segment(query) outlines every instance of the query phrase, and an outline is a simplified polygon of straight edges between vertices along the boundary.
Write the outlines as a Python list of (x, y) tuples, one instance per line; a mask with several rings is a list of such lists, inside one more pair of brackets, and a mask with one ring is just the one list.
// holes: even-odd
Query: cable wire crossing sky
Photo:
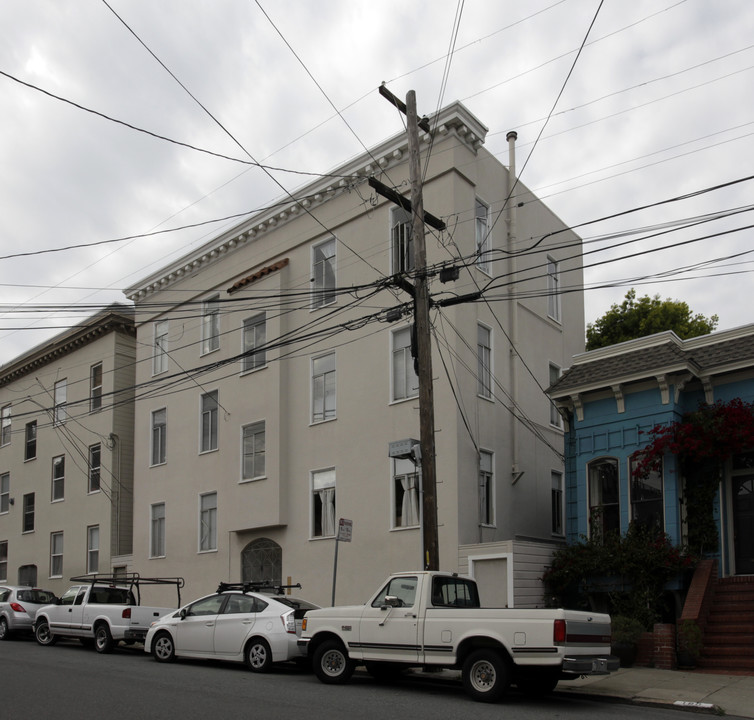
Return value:
[[(144, 0), (41, 0), (0, 4), (0, 110), (4, 119), (0, 176), (0, 363), (5, 363), (112, 302), (126, 302), (123, 290), (255, 213), (299, 197), (299, 189), (404, 128), (406, 118), (377, 91), (382, 84), (399, 99), (415, 89), (419, 114), (428, 117), (458, 99), (489, 128), (484, 146), (507, 163), (507, 132), (517, 131), (517, 169), (522, 181), (583, 238), (587, 322), (593, 322), (631, 289), (686, 301), (694, 313), (719, 316), (719, 330), (753, 322), (742, 299), (754, 268), (751, 159), (754, 155), (754, 107), (749, 100), (754, 74), (754, 4), (746, 0), (636, 0), (532, 0), (526, 4), (485, 0), (438, 0), (419, 2), (344, 0), (316, 3), (305, 0), (165, 0), (155, 3)], [(362, 178), (333, 178), (346, 183), (356, 205), (367, 201), (372, 191)], [(283, 311), (306, 289), (303, 283), (269, 302)], [(491, 280), (485, 299), (508, 292), (502, 271)], [(501, 187), (499, 197), (484, 199), (497, 211), (517, 198)], [(535, 252), (541, 237), (518, 237), (521, 252)], [(430, 211), (451, 226), (440, 207)]]

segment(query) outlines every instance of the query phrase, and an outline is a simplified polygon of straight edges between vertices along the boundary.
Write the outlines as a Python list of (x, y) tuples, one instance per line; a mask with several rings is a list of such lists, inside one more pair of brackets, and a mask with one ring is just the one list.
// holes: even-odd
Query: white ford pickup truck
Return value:
[(184, 584), (183, 578), (142, 578), (136, 572), (123, 575), (90, 575), (70, 578), (77, 584), (70, 587), (55, 604), (43, 606), (37, 612), (34, 624), (34, 631), (37, 642), (41, 645), (54, 645), (60, 637), (79, 638), (83, 644), (93, 644), (98, 653), (109, 653), (119, 641), (131, 642), (143, 642), (152, 623), (167, 613), (174, 612), (175, 608), (141, 606), (140, 588), (145, 585), (175, 585), (178, 597), (177, 608), (180, 604), (180, 590)]
[(594, 674), (607, 674), (618, 669), (619, 660), (610, 654), (611, 631), (609, 615), (559, 609), (494, 609), (481, 607), (475, 580), (454, 574), (423, 571), (393, 574), (365, 605), (326, 608), (306, 612), (299, 644), (313, 660), (313, 669), (321, 682), (335, 684), (347, 682), (356, 665), (363, 664), (375, 677), (383, 677), (411, 666), (460, 669), (464, 689), (474, 700), (493, 703), (503, 696), (511, 683), (528, 692), (545, 693), (553, 689), (559, 680)]

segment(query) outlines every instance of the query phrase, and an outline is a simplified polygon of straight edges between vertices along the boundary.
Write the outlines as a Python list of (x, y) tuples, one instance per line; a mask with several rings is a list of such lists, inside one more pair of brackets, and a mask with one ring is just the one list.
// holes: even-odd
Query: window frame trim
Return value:
[[(267, 479), (267, 434), (266, 419), (252, 421), (241, 425), (240, 432), (240, 439), (241, 443), (240, 452), (240, 476), (239, 483), (243, 484), (255, 482), (262, 480)], [(244, 451), (245, 432), (246, 428), (256, 427), (254, 426), (262, 426), (265, 437), (264, 451), (265, 459), (265, 472), (261, 475), (257, 475), (248, 478), (244, 477), (245, 459), (246, 455)]]
[[(337, 253), (338, 245), (336, 236), (333, 234), (326, 238), (312, 244), (310, 252), (310, 271), (311, 275), (310, 288), (310, 311), (315, 311), (333, 305), (337, 303), (337, 296), (335, 292), (337, 285)], [(333, 283), (332, 288), (328, 288), (324, 280), (322, 288), (317, 288), (317, 278), (315, 258), (317, 249), (331, 243), (333, 244), (334, 251), (331, 259), (332, 263), (332, 267)], [(332, 299), (326, 300), (331, 291), (332, 295)], [(320, 296), (323, 300), (319, 301)]]

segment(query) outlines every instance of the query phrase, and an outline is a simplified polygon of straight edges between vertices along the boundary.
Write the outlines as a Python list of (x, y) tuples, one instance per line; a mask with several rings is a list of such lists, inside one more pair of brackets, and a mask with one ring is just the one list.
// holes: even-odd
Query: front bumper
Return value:
[(606, 675), (618, 670), (620, 666), (618, 657), (610, 655), (603, 656), (572, 656), (563, 658), (562, 672), (575, 675)]

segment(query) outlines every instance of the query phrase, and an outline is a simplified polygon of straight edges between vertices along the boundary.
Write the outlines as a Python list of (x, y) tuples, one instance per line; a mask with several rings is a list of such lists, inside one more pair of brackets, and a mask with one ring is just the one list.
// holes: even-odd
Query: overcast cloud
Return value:
[[(518, 169), (523, 180), (570, 226), (752, 175), (754, 152), (754, 3), (748, 0), (603, 0), (465, 0), (316, 0), (4, 0), (0, 5), (0, 257), (0, 363), (5, 363), (107, 302), (125, 301), (122, 290), (223, 230), (224, 224), (50, 254), (42, 251), (202, 222), (263, 207), (284, 193), (263, 171), (153, 138), (55, 99), (22, 82), (153, 133), (232, 157), (248, 159), (241, 146), (258, 162), (302, 172), (324, 173), (402, 129), (401, 119), (376, 91), (382, 80), (400, 98), (414, 88), (422, 115), (460, 99), (489, 129), (486, 147), (507, 164), (506, 131), (518, 131)], [(720, 315), (719, 330), (754, 322), (748, 303), (754, 254), (753, 230), (733, 231), (754, 223), (754, 215), (745, 213), (629, 246), (616, 237), (586, 246), (610, 249), (591, 256), (585, 276), (587, 321), (594, 321), (633, 286), (640, 293), (686, 300), (694, 312)], [(686, 201), (578, 229), (584, 240), (749, 205), (754, 200), (753, 183), (748, 181)], [(278, 171), (275, 178), (291, 193), (312, 178)], [(145, 44), (228, 131), (224, 132), (145, 48)], [(720, 236), (654, 253), (648, 250), (715, 233)], [(596, 20), (570, 78), (565, 80), (596, 13)], [(534, 144), (564, 84), (565, 89), (538, 143)], [(446, 55), (455, 46), (442, 96)], [(460, 16), (457, 38), (453, 40), (454, 21)]]

